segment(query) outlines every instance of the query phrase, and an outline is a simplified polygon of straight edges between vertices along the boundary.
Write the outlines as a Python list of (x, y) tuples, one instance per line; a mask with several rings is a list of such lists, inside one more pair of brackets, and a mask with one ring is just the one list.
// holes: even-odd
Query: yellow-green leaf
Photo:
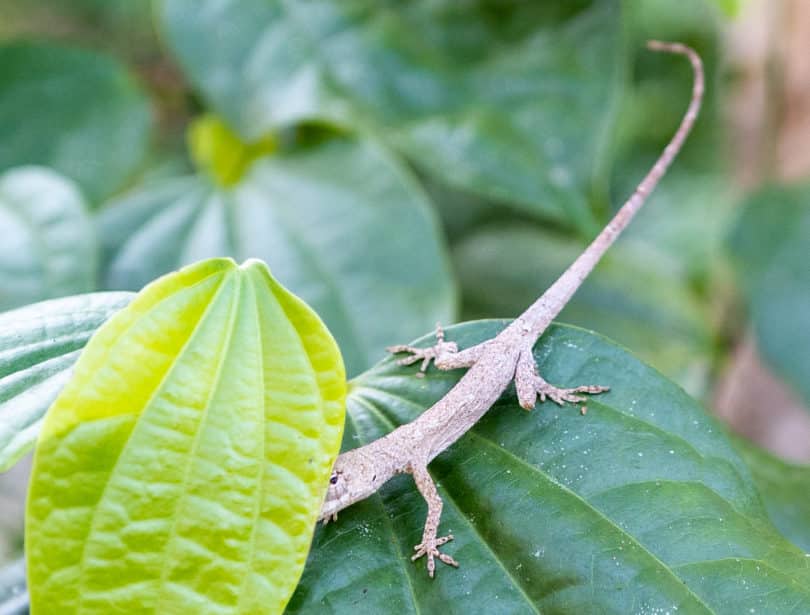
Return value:
[(311, 309), (275, 281), (260, 261), (250, 261), (238, 268), (230, 259), (211, 259), (170, 274), (150, 285), (97, 332), (76, 364), (75, 375), (48, 412), (37, 447), (27, 509), (26, 542), (32, 613), (218, 613), (280, 613), (300, 578), (332, 463), (338, 451), (343, 429), (345, 378), (340, 352), (325, 326)]
[(243, 142), (238, 135), (229, 128), (227, 124), (215, 115), (206, 114), (193, 121), (189, 128), (187, 139), (191, 155), (200, 170), (205, 171), (222, 187), (227, 187), (238, 183), (252, 162), (265, 155), (272, 154), (277, 147), (276, 137), (271, 133), (264, 136), (258, 140), (250, 143)]

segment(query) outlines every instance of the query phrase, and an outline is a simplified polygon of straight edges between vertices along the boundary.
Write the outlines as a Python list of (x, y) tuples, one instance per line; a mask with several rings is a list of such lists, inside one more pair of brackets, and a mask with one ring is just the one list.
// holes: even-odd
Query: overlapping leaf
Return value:
[(381, 357), (385, 346), (429, 330), (438, 319), (446, 322), (454, 317), (454, 287), (438, 228), (425, 196), (407, 173), (381, 148), (370, 142), (335, 140), (295, 153), (258, 160), (243, 179), (229, 188), (216, 188), (207, 178), (195, 177), (169, 181), (138, 191), (113, 204), (100, 215), (101, 236), (108, 250), (107, 286), (114, 289), (136, 289), (161, 274), (198, 259), (214, 256), (255, 257), (267, 261), (282, 278), (319, 313), (339, 342), (349, 374), (357, 374)]
[[(456, 536), (445, 548), (462, 563), (458, 571), (443, 566), (430, 581), (421, 562), (411, 563), (412, 545), (419, 541), (426, 508), (408, 476), (395, 479), (377, 495), (347, 510), (337, 524), (318, 530), (306, 572), (287, 612), (508, 613), (673, 613), (682, 614), (801, 613), (810, 609), (810, 571), (806, 555), (785, 540), (770, 524), (746, 466), (736, 455), (716, 422), (679, 388), (604, 339), (576, 328), (553, 326), (534, 350), (541, 371), (551, 382), (567, 385), (595, 382), (611, 384), (611, 392), (588, 401), (584, 417), (577, 408), (540, 405), (531, 414), (521, 410), (510, 393), (470, 432), (429, 467), (445, 503), (441, 530)], [(353, 382), (348, 402), (351, 419), (344, 445), (350, 449), (415, 418), (457, 381), (460, 374), (431, 371), (425, 379), (413, 379), (414, 368), (398, 368), (388, 359)], [(489, 321), (452, 327), (447, 335), (465, 347), (495, 334), (504, 323)]]
[(582, 224), (591, 221), (586, 202), (592, 176), (599, 172), (597, 161), (606, 122), (612, 117), (614, 87), (623, 65), (619, 3), (611, 0), (571, 3), (506, 3), (493, 10), (489, 3), (423, 2), (388, 4), (383, 8), (371, 1), (347, 3), (329, 0), (301, 3), (259, 0), (218, 1), (162, 0), (157, 11), (167, 41), (188, 74), (214, 108), (250, 140), (278, 126), (309, 119), (325, 119), (354, 130), (373, 131), (413, 159), (416, 164), (450, 184), (518, 205), (529, 211)]
[(0, 314), (0, 471), (5, 471), (34, 445), (44, 414), (70, 377), (73, 365), (87, 341), (101, 324), (130, 301), (132, 294), (121, 292), (89, 294), (46, 301)]
[(91, 203), (96, 203), (122, 187), (142, 163), (148, 144), (150, 120), (147, 99), (123, 68), (107, 57), (81, 49), (29, 43), (0, 44), (0, 170), (26, 164), (46, 165), (75, 180)]
[(0, 311), (49, 298), (94, 290), (97, 268), (97, 245), (94, 230), (86, 210), (85, 203), (74, 183), (47, 169), (36, 167), (20, 167), (0, 174), (0, 251)]
[[(661, 275), (661, 269), (627, 253), (623, 246), (616, 246), (599, 266), (596, 274), (586, 281), (562, 313), (560, 320), (593, 328), (618, 341), (696, 394), (704, 389), (711, 353), (711, 337), (702, 308), (677, 277)], [(484, 226), (457, 244), (454, 251), (468, 317), (497, 316), (515, 316), (528, 306), (542, 289), (549, 287), (585, 246), (568, 239), (529, 227), (513, 225)]]
[(789, 384), (810, 404), (810, 294), (810, 186), (801, 185), (792, 187), (767, 187), (748, 199), (731, 237), (731, 249), (742, 285), (756, 336), (758, 348), (764, 358), (784, 380)]
[(80, 357), (71, 380), (49, 410), (37, 444), (26, 517), (26, 548), (33, 613), (194, 612), (202, 614), (281, 612), (301, 573), (343, 428), (345, 376), (338, 348), (319, 318), (306, 305), (271, 278), (264, 264), (254, 261), (238, 267), (228, 259), (210, 259), (157, 280), (101, 328)]

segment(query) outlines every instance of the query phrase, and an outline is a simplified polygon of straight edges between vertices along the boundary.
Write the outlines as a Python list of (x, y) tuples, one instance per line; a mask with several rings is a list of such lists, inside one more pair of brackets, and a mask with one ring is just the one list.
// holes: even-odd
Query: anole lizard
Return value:
[(441, 327), (437, 328), (437, 345), (425, 349), (403, 346), (389, 347), (390, 353), (408, 352), (412, 355), (398, 362), (404, 365), (422, 361), (420, 372), (424, 372), (432, 359), (438, 369), (470, 368), (449, 392), (415, 420), (364, 446), (341, 454), (335, 462), (320, 518), (325, 521), (336, 517), (337, 512), (371, 495), (396, 474), (411, 473), (418, 489), (429, 506), (421, 543), (415, 546), (414, 560), (426, 555), (428, 573), (433, 578), (436, 558), (449, 565), (459, 566), (451, 556), (439, 551), (439, 547), (452, 539), (452, 535), (437, 537), (443, 502), (426, 468), (433, 459), (467, 432), (489, 409), (514, 379), (520, 405), (527, 410), (533, 409), (539, 395), (541, 402), (548, 398), (559, 404), (585, 401), (581, 394), (595, 394), (607, 391), (609, 387), (593, 385), (557, 389), (538, 374), (532, 350), (536, 341), (564, 307), (603, 255), (629, 223), (663, 175), (681, 148), (697, 117), (704, 90), (704, 80), (701, 60), (694, 50), (681, 44), (649, 41), (648, 49), (684, 55), (690, 60), (694, 71), (692, 98), (678, 129), (654, 165), (619, 211), (571, 266), (529, 308), (493, 339), (460, 351), (455, 343), (445, 341)]

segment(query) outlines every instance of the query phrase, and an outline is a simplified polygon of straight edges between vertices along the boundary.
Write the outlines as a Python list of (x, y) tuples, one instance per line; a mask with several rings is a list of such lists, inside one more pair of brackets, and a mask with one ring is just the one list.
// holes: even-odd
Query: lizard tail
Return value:
[(614, 241), (628, 225), (663, 176), (683, 145), (696, 120), (702, 101), (705, 88), (703, 64), (699, 56), (692, 48), (682, 44), (650, 40), (646, 46), (652, 50), (686, 56), (692, 65), (694, 76), (691, 100), (677, 130), (655, 163), (638, 185), (634, 192), (618, 211), (613, 218), (578, 258), (572, 264), (524, 314), (520, 320), (531, 328), (532, 332), (539, 336), (560, 312)]

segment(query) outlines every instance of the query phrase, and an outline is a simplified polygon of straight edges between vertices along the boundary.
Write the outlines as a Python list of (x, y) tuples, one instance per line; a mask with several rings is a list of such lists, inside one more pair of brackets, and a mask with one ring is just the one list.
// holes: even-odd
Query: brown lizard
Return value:
[(436, 558), (449, 565), (459, 566), (451, 556), (439, 551), (440, 546), (453, 539), (452, 535), (437, 537), (442, 501), (426, 467), (438, 455), (462, 436), (487, 412), (514, 379), (520, 405), (527, 410), (533, 409), (539, 395), (541, 402), (548, 398), (560, 405), (585, 401), (582, 395), (608, 392), (607, 386), (589, 385), (572, 388), (558, 388), (548, 383), (538, 374), (532, 350), (537, 340), (563, 308), (617, 237), (627, 226), (663, 175), (681, 148), (697, 117), (704, 90), (704, 80), (701, 60), (694, 50), (681, 44), (649, 41), (648, 49), (684, 55), (690, 60), (694, 71), (692, 98), (678, 129), (654, 165), (619, 211), (585, 250), (548, 290), (496, 337), (460, 352), (455, 342), (446, 342), (441, 327), (437, 327), (437, 344), (425, 349), (408, 346), (395, 346), (388, 349), (392, 353), (407, 352), (412, 355), (397, 362), (404, 366), (421, 360), (420, 376), (432, 360), (438, 369), (470, 368), (449, 392), (415, 420), (364, 446), (341, 454), (336, 460), (320, 516), (324, 522), (336, 518), (337, 512), (371, 495), (396, 474), (411, 473), (418, 489), (427, 502), (428, 510), (421, 543), (415, 546), (414, 560), (426, 555), (428, 573), (433, 578)]

